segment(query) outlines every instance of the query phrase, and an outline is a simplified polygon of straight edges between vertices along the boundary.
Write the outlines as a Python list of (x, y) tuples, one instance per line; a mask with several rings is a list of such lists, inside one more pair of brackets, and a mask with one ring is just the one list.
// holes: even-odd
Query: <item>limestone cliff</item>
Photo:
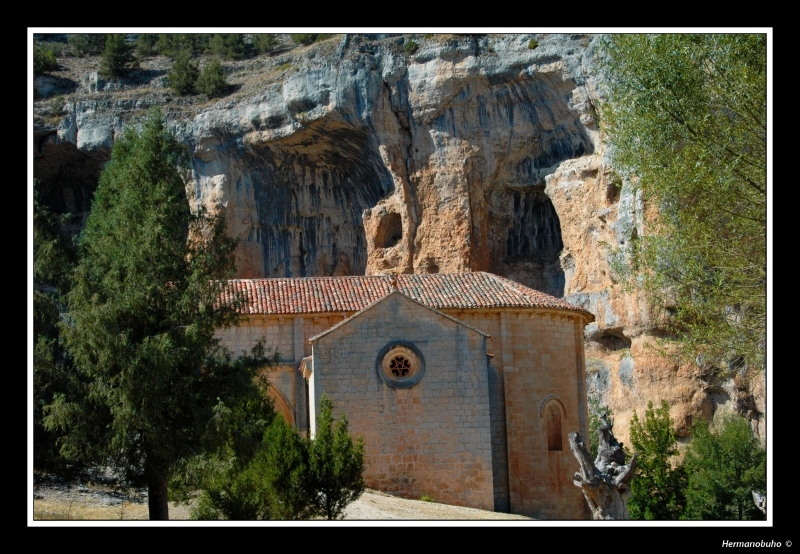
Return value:
[(654, 355), (645, 345), (659, 332), (646, 305), (636, 294), (626, 294), (614, 280), (608, 261), (612, 249), (623, 246), (641, 230), (641, 205), (628, 184), (615, 181), (606, 167), (595, 107), (602, 98), (594, 58), (598, 35), (417, 35), (418, 51), (407, 53), (408, 35), (339, 35), (309, 47), (286, 48), (278, 54), (225, 64), (235, 92), (217, 102), (175, 97), (165, 88), (166, 58), (146, 59), (139, 70), (120, 83), (106, 83), (97, 77), (97, 60), (69, 61), (69, 72), (35, 80), (34, 173), (43, 183), (52, 208), (85, 217), (97, 179), (116, 135), (154, 105), (162, 106), (175, 133), (191, 149), (195, 200), (226, 210), (229, 231), (242, 240), (237, 253), (239, 278), (371, 274), (393, 269), (403, 273), (491, 271), (588, 308), (598, 319), (586, 329), (589, 393), (612, 407), (617, 420), (615, 432), (625, 441), (633, 408), (642, 413), (648, 400), (670, 402), (680, 435), (685, 435), (694, 417), (710, 417), (719, 404), (748, 403), (752, 418), (763, 425), (763, 388), (715, 384), (696, 367), (677, 367)]

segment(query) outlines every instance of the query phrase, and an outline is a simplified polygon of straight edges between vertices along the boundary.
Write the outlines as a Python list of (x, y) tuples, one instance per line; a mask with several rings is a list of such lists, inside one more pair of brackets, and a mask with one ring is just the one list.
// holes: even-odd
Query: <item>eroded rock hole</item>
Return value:
[(506, 242), (506, 257), (507, 261), (529, 260), (547, 263), (557, 261), (563, 248), (560, 221), (555, 209), (550, 199), (543, 191), (538, 189), (524, 192), (517, 191), (513, 192), (513, 212), (511, 226), (509, 227)]
[(502, 207), (502, 216), (507, 225), (504, 244), (500, 243), (502, 250), (502, 262), (496, 270), (504, 275), (514, 275), (515, 279), (530, 287), (561, 298), (564, 294), (566, 279), (560, 260), (563, 244), (559, 217), (550, 199), (544, 192), (544, 186), (535, 186), (530, 188), (506, 190), (503, 194)]
[(398, 244), (402, 238), (402, 219), (399, 213), (389, 213), (381, 220), (375, 241), (377, 248), (389, 248)]
[(632, 340), (624, 335), (621, 330), (615, 329), (605, 329), (596, 337), (593, 340), (609, 351), (615, 351), (630, 348)]

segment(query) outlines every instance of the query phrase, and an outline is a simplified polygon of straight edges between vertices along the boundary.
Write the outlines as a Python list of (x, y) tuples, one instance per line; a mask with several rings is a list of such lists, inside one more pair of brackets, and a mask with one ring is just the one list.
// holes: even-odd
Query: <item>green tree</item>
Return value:
[(107, 34), (93, 34), (85, 33), (83, 34), (71, 34), (68, 38), (68, 42), (72, 47), (74, 55), (81, 58), (87, 55), (94, 55), (99, 54), (104, 50)]
[(314, 513), (329, 520), (339, 518), (348, 504), (357, 499), (364, 491), (363, 473), (364, 469), (364, 441), (360, 435), (354, 443), (349, 434), (346, 416), (342, 412), (334, 430), (332, 412), (333, 408), (330, 400), (323, 394), (320, 400), (320, 411), (316, 423), (316, 434), (309, 445), (308, 462), (308, 486), (311, 493), (311, 503)]
[(230, 90), (231, 86), (225, 79), (225, 74), (220, 61), (215, 58), (203, 68), (196, 82), (195, 88), (197, 92), (204, 94), (209, 98), (219, 97), (223, 96)]
[(631, 483), (632, 498), (627, 502), (631, 519), (658, 520), (673, 520), (682, 518), (685, 503), (684, 492), (686, 485), (686, 476), (682, 466), (677, 460), (678, 448), (677, 439), (669, 413), (669, 405), (662, 400), (660, 408), (654, 410), (652, 402), (648, 402), (644, 417), (644, 421), (640, 421), (635, 410), (631, 423), (630, 437), (633, 450), (637, 455), (638, 464), (635, 475)]
[(688, 518), (707, 520), (761, 520), (765, 517), (753, 502), (752, 490), (766, 491), (766, 453), (753, 435), (749, 422), (743, 417), (737, 415), (724, 418), (714, 433), (703, 419), (693, 427), (692, 440), (687, 450), (684, 463), (688, 474), (688, 486), (686, 492)]
[(242, 451), (229, 441), (225, 447), (211, 455), (203, 454), (190, 461), (173, 487), (182, 501), (189, 500), (194, 489), (199, 489), (200, 493), (192, 510), (192, 518), (197, 519), (258, 520), (275, 519), (288, 520), (303, 519), (312, 515), (308, 485), (308, 444), (281, 416), (273, 418), (255, 452)]
[(253, 47), (260, 53), (271, 53), (277, 44), (277, 39), (275, 34), (253, 34), (252, 39)]
[(133, 53), (133, 46), (129, 45), (126, 40), (124, 35), (120, 34), (109, 34), (105, 43), (105, 48), (102, 55), (99, 74), (105, 78), (114, 78), (122, 76), (127, 72), (130, 66), (135, 60)]
[(167, 84), (175, 93), (182, 96), (193, 94), (196, 89), (196, 85), (199, 75), (199, 70), (197, 65), (191, 62), (191, 57), (189, 51), (183, 51), (176, 55), (171, 68), (167, 75)]
[(308, 45), (313, 44), (317, 40), (318, 34), (292, 34), (292, 40), (295, 44)]
[(238, 60), (245, 57), (246, 47), (242, 34), (234, 33), (236, 34), (214, 34), (209, 41), (209, 49), (211, 53), (222, 58), (230, 60)]
[(67, 312), (60, 331), (79, 375), (88, 381), (87, 399), (108, 416), (109, 423), (97, 431), (95, 414), (86, 412), (82, 404), (60, 396), (45, 408), (45, 426), (65, 432), (60, 448), (64, 455), (84, 452), (89, 427), (96, 436), (87, 455), (118, 470), (131, 484), (147, 484), (150, 519), (168, 519), (167, 482), (179, 463), (202, 450), (218, 402), (237, 407), (241, 398), (254, 398), (253, 360), (231, 359), (215, 337), (215, 330), (236, 323), (238, 300), (224, 304), (218, 303), (221, 288), (234, 269), (234, 240), (226, 235), (224, 218), (199, 208), (191, 212), (186, 194), (188, 184), (187, 153), (165, 126), (160, 110), (149, 114), (140, 133), (129, 127), (113, 146), (110, 161), (102, 173), (91, 210), (79, 242), (79, 256), (67, 300)]
[(174, 59), (180, 54), (184, 52), (188, 52), (190, 56), (202, 54), (208, 46), (210, 35), (206, 34), (159, 34), (156, 44), (156, 48), (161, 54)]
[(600, 113), (613, 165), (642, 197), (645, 234), (633, 238), (616, 268), (630, 286), (643, 289), (688, 358), (694, 360), (700, 353), (710, 368), (739, 370), (764, 367), (766, 339), (766, 215), (767, 185), (766, 34), (613, 34), (606, 42), (599, 57), (607, 82), (608, 101)]
[(33, 324), (34, 342), (33, 365), (33, 439), (34, 469), (54, 473), (66, 474), (72, 468), (78, 467), (60, 455), (57, 442), (59, 434), (44, 427), (44, 406), (52, 403), (56, 394), (67, 394), (73, 397), (80, 393), (83, 383), (76, 381), (70, 360), (64, 349), (59, 330), (60, 315), (65, 311), (64, 294), (69, 290), (70, 274), (76, 262), (74, 246), (62, 232), (59, 220), (39, 200), (40, 182), (35, 179), (33, 209), (34, 259)]
[(142, 58), (146, 58), (154, 55), (156, 46), (158, 39), (158, 35), (142, 33), (138, 35), (136, 42), (134, 44), (134, 50), (137, 57)]
[(33, 65), (34, 73), (39, 74), (48, 72), (58, 68), (58, 63), (54, 54), (52, 51), (36, 45), (34, 48)]

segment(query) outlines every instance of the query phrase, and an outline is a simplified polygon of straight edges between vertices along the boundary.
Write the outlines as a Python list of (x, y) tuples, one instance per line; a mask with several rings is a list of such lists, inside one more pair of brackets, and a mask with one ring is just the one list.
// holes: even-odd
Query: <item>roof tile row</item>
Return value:
[[(247, 314), (292, 314), (359, 311), (392, 291), (390, 276), (346, 276), (342, 277), (326, 277), (247, 279), (230, 280), (223, 294), (225, 301), (232, 302), (237, 294), (245, 294), (246, 301), (241, 312)], [(587, 313), (585, 309), (497, 275), (483, 272), (470, 273), (397, 275), (397, 290), (425, 305), (437, 309), (497, 308), (502, 307), (549, 308)]]

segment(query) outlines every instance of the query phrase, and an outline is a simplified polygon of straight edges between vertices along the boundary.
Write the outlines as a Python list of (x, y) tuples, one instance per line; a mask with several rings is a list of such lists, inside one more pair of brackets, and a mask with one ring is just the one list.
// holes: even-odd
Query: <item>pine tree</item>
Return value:
[(274, 48), (277, 44), (277, 37), (273, 34), (253, 34), (252, 40), (253, 46), (259, 53), (271, 53)]
[(143, 33), (138, 36), (134, 46), (136, 56), (140, 58), (146, 58), (154, 55), (156, 46), (158, 39), (158, 35), (154, 34), (149, 34)]
[(89, 381), (87, 399), (111, 420), (98, 430), (93, 413), (86, 412), (85, 405), (59, 396), (46, 410), (45, 424), (65, 431), (62, 453), (80, 452), (89, 436), (95, 461), (113, 466), (132, 484), (147, 484), (150, 519), (168, 519), (167, 483), (177, 464), (202, 450), (215, 407), (222, 401), (231, 406), (240, 406), (242, 397), (254, 398), (253, 364), (239, 364), (221, 349), (214, 330), (236, 322), (236, 303), (219, 304), (221, 282), (232, 274), (234, 241), (224, 233), (224, 218), (201, 209), (191, 212), (186, 194), (188, 182), (186, 151), (165, 128), (160, 110), (150, 113), (140, 133), (129, 127), (113, 147), (110, 161), (101, 176), (89, 217), (79, 243), (79, 259), (67, 300), (68, 312), (60, 329), (79, 376)]
[(203, 69), (197, 79), (195, 87), (197, 92), (204, 94), (209, 98), (224, 96), (230, 88), (230, 84), (226, 81), (224, 72), (221, 64), (219, 60), (215, 58), (207, 65)]
[(643, 421), (639, 420), (638, 415), (635, 410), (631, 423), (630, 437), (633, 450), (637, 455), (638, 463), (635, 476), (631, 483), (632, 498), (627, 502), (631, 519), (660, 520), (671, 520), (680, 519), (685, 506), (684, 490), (686, 486), (686, 474), (676, 458), (678, 452), (676, 436), (670, 416), (668, 404), (662, 400), (660, 408), (654, 410), (652, 402), (648, 402)]
[(133, 47), (126, 42), (124, 34), (109, 34), (106, 40), (105, 45), (100, 64), (100, 75), (106, 78), (115, 78), (124, 75), (135, 60), (133, 53)]
[(332, 402), (323, 394), (320, 400), (320, 412), (316, 424), (316, 434), (309, 444), (308, 479), (312, 508), (316, 514), (330, 520), (339, 518), (348, 504), (360, 497), (364, 490), (363, 472), (364, 468), (364, 448), (363, 437), (359, 436), (355, 444), (349, 434), (347, 420), (343, 412), (333, 429)]
[(228, 60), (238, 60), (244, 58), (246, 49), (242, 34), (214, 34), (209, 41), (209, 50), (215, 55)]
[(753, 434), (749, 422), (739, 415), (721, 419), (716, 431), (712, 432), (704, 420), (699, 421), (692, 429), (692, 440), (687, 450), (684, 463), (688, 474), (687, 501), (687, 517), (691, 519), (714, 520), (761, 520), (765, 517), (753, 502), (752, 490), (766, 491), (766, 455)]
[(191, 62), (191, 54), (185, 50), (175, 55), (174, 61), (172, 67), (167, 75), (167, 84), (177, 95), (189, 95), (194, 93), (196, 89), (196, 85), (199, 75), (199, 70), (197, 65)]

